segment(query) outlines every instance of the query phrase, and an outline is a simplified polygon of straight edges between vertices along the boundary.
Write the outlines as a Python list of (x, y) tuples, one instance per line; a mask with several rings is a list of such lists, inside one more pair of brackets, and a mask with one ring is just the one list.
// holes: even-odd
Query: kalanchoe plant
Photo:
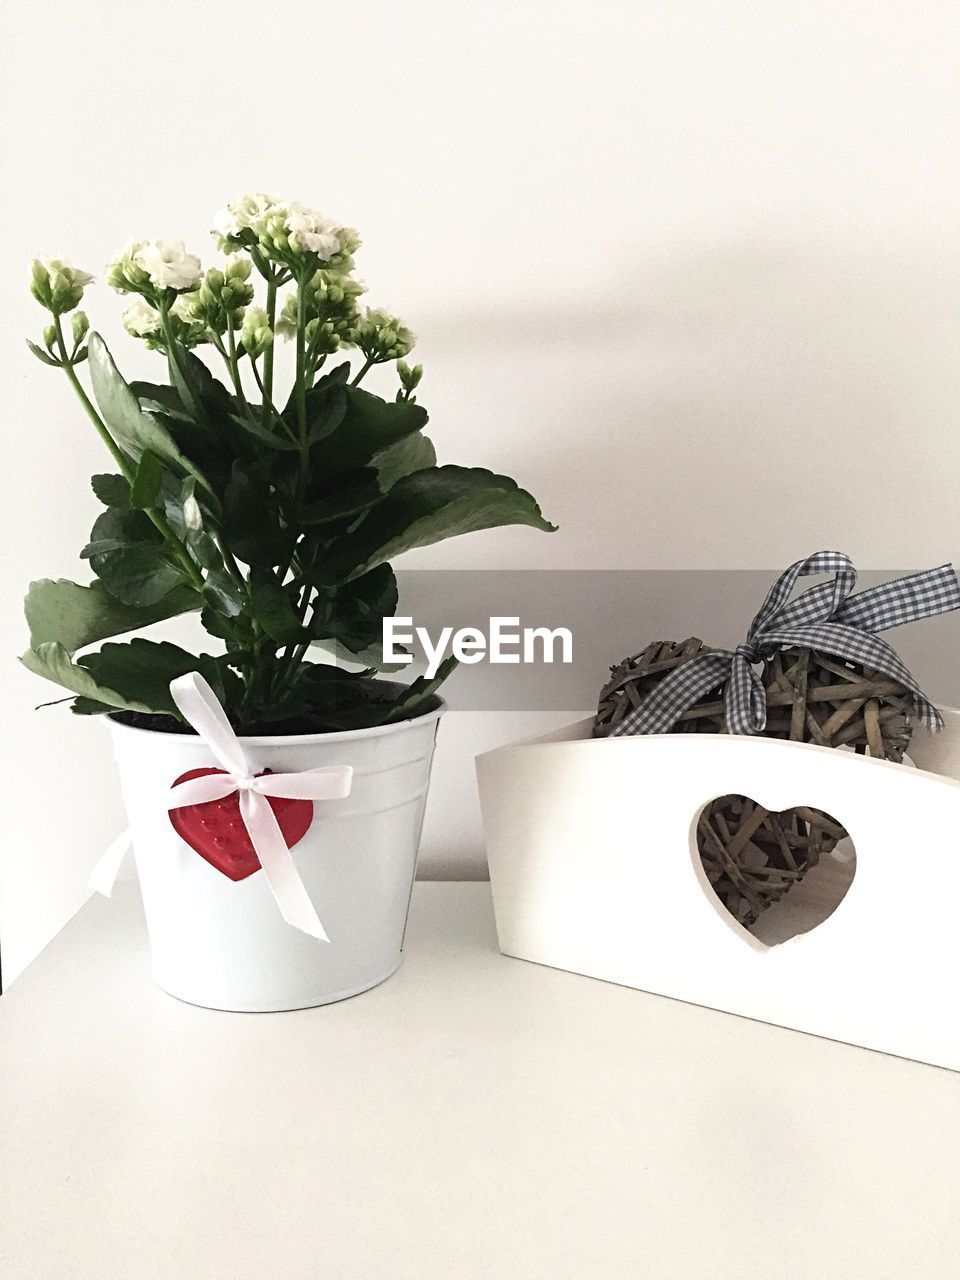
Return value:
[[(451, 665), (410, 685), (378, 679), (382, 619), (397, 609), (397, 584), (390, 562), (402, 552), (470, 531), (514, 523), (551, 531), (535, 500), (511, 479), (480, 469), (437, 464), (433, 445), (423, 433), (428, 415), (416, 399), (423, 368), (405, 363), (416, 339), (400, 320), (381, 309), (360, 309), (363, 287), (353, 276), (358, 236), (309, 209), (256, 194), (236, 200), (218, 219), (215, 233), (226, 260), (207, 270), (179, 242), (134, 241), (107, 266), (106, 282), (131, 298), (123, 325), (165, 360), (167, 380), (127, 383), (79, 306), (90, 276), (55, 258), (34, 262), (31, 292), (50, 314), (41, 345), (28, 344), (40, 361), (63, 370), (112, 458), (113, 472), (92, 477), (93, 490), (104, 508), (82, 553), (96, 576), (87, 587), (64, 579), (33, 582), (25, 603), (32, 644), (22, 661), (32, 670), (71, 690), (78, 714), (122, 713), (143, 723), (175, 728), (177, 713), (167, 689), (172, 678), (196, 669), (209, 680), (237, 729), (303, 732), (356, 728), (410, 717), (430, 706)], [(90, 646), (188, 611), (197, 611), (215, 652), (194, 655), (171, 643), (138, 638)], [(395, 400), (382, 399), (359, 385), (371, 367), (395, 362), (400, 384)], [(294, 343), (295, 373), (288, 397), (280, 395), (273, 371), (276, 335)], [(307, 658), (315, 645), (351, 662), (351, 669)], [(198, 350), (223, 363), (229, 385), (217, 380)], [(88, 396), (77, 370), (85, 363), (92, 391)], [(262, 305), (254, 299), (257, 279), (262, 280)]]

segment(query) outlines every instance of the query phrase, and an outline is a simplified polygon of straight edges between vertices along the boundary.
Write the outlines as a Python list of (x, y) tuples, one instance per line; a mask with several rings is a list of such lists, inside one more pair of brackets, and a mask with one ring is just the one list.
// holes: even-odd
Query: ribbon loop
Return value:
[(240, 777), (247, 776), (249, 772), (244, 752), (222, 707), (205, 678), (197, 672), (191, 672), (173, 680), (169, 687), (174, 702), (184, 718), (204, 741), (217, 761), (229, 774)]
[[(320, 941), (329, 940), (301, 879), (268, 798), (275, 797), (316, 801), (343, 798), (351, 793), (353, 769), (349, 766), (326, 766), (295, 773), (255, 775), (246, 758), (243, 747), (208, 682), (196, 671), (171, 681), (170, 692), (184, 719), (192, 726), (225, 772), (208, 774), (181, 782), (171, 789), (166, 805), (167, 810), (206, 803), (238, 793), (241, 817), (283, 920)], [(109, 896), (131, 840), (129, 830), (116, 840), (100, 858), (88, 882), (91, 888)]]
[[(812, 648), (872, 668), (900, 682), (911, 692), (918, 717), (927, 729), (938, 730), (944, 722), (891, 646), (874, 632), (960, 608), (960, 583), (951, 564), (910, 575), (852, 596), (858, 575), (848, 556), (834, 551), (821, 551), (791, 565), (771, 586), (747, 633), (746, 640), (734, 650), (711, 650), (674, 669), (611, 730), (611, 736), (661, 733), (670, 730), (685, 711), (722, 686), (727, 733), (754, 734), (762, 732), (766, 723), (766, 692), (754, 665), (784, 646)], [(799, 577), (832, 572), (833, 580), (810, 587), (795, 599), (790, 599)]]

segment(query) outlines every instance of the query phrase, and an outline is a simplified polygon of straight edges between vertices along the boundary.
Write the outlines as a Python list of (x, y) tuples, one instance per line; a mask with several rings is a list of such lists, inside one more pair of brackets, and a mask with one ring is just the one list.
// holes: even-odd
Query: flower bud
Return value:
[(89, 330), (89, 321), (87, 315), (81, 311), (76, 311), (72, 318), (72, 332), (75, 345), (79, 345)]
[(241, 334), (241, 339), (244, 349), (252, 359), (257, 359), (273, 343), (274, 335), (270, 328), (267, 313), (263, 308), (251, 307), (246, 310), (243, 320)]
[(422, 379), (423, 369), (423, 365), (418, 365), (412, 368), (401, 358), (397, 364), (397, 370), (402, 387), (409, 393), (416, 389)]
[(80, 303), (85, 285), (93, 279), (92, 275), (72, 266), (63, 259), (57, 258), (34, 259), (31, 270), (31, 292), (38, 301), (56, 316), (73, 310)]
[(370, 362), (380, 363), (404, 357), (413, 349), (416, 340), (414, 335), (400, 320), (381, 309), (368, 309), (360, 318), (355, 331), (355, 342)]
[(297, 332), (298, 316), (298, 303), (296, 291), (287, 297), (283, 307), (276, 319), (275, 331), (287, 340), (295, 338)]
[(49, 310), (51, 301), (49, 274), (40, 259), (34, 259), (31, 268), (30, 290), (32, 295), (42, 305)]
[(43, 337), (44, 343), (48, 350), (53, 350), (57, 340), (57, 331), (55, 325), (49, 324), (43, 328)]
[(249, 258), (239, 255), (234, 255), (227, 258), (225, 263), (223, 275), (226, 282), (235, 287), (244, 283), (248, 280), (252, 269), (252, 264)]

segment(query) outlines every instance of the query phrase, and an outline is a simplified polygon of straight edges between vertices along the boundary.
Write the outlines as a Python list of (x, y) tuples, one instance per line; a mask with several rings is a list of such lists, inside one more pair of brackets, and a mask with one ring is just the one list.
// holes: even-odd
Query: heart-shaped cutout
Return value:
[[(221, 799), (169, 810), (170, 821), (177, 833), (195, 852), (212, 866), (233, 881), (242, 881), (261, 868), (240, 813), (238, 792)], [(309, 800), (267, 797), (288, 848), (298, 843), (309, 829), (313, 819), (313, 802)], [(224, 770), (206, 767), (191, 770), (178, 777), (172, 785), (176, 786), (184, 781), (213, 774), (224, 774)], [(258, 776), (269, 774), (271, 770), (263, 770)]]
[(704, 873), (722, 908), (764, 945), (775, 945), (817, 927), (835, 911), (852, 884), (856, 861), (855, 850), (843, 825), (822, 810), (801, 806), (773, 813), (743, 795), (726, 795), (707, 803), (696, 823), (697, 847)]

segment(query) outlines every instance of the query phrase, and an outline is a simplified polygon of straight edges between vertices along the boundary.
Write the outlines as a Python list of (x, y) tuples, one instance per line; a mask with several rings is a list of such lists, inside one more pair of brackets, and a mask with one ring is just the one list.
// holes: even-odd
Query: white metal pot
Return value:
[(284, 922), (261, 870), (235, 883), (200, 857), (175, 831), (165, 810), (171, 784), (186, 771), (216, 764), (200, 737), (144, 730), (109, 721), (128, 815), (152, 953), (152, 974), (159, 987), (183, 1001), (215, 1009), (266, 1012), (312, 1007), (350, 997), (383, 982), (399, 966), (441, 705), (429, 714), (395, 724), (354, 731), (284, 737), (246, 737), (240, 739), (252, 771), (295, 772), (331, 765), (352, 765), (354, 785), (348, 798), (316, 803), (312, 826), (289, 851), (331, 941), (319, 941)]

